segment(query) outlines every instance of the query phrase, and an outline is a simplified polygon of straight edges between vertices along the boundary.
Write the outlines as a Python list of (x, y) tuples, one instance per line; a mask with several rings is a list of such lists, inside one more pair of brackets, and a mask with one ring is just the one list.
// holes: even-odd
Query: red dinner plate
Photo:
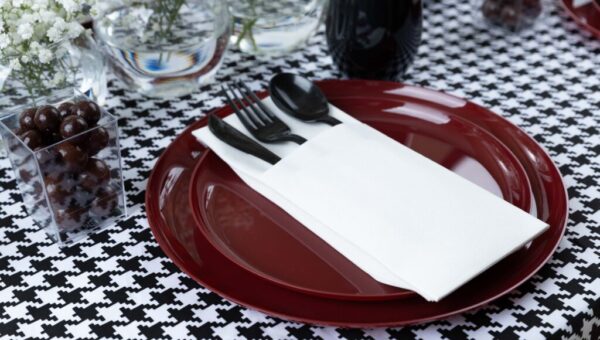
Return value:
[(559, 172), (545, 151), (534, 140), (508, 121), (486, 109), (458, 98), (431, 90), (389, 82), (353, 80), (329, 80), (317, 82), (332, 104), (351, 114), (356, 114), (351, 104), (345, 104), (345, 100), (360, 97), (368, 99), (373, 108), (383, 110), (405, 103), (425, 106), (462, 117), (491, 133), (510, 149), (523, 165), (531, 185), (538, 217), (549, 224), (550, 228), (524, 248), (516, 252), (439, 302), (428, 302), (416, 295), (386, 301), (363, 301), (330, 299), (288, 289), (245, 270), (218, 251), (195, 225), (188, 200), (191, 171), (205, 150), (190, 133), (194, 130), (206, 125), (206, 119), (202, 119), (191, 125), (166, 149), (157, 162), (148, 182), (146, 193), (146, 210), (151, 230), (162, 249), (178, 267), (203, 286), (233, 302), (277, 317), (300, 322), (348, 327), (366, 327), (397, 326), (425, 322), (442, 318), (481, 306), (511, 291), (532, 276), (552, 255), (564, 231), (568, 213), (566, 192)]
[(600, 1), (596, 0), (591, 1), (582, 6), (576, 7), (574, 6), (575, 0), (560, 0), (563, 6), (567, 12), (580, 26), (593, 34), (598, 38), (600, 38)]
[[(198, 162), (192, 175), (190, 187), (190, 203), (196, 223), (208, 241), (232, 261), (259, 276), (288, 288), (319, 296), (348, 300), (383, 300), (411, 295), (416, 293), (383, 284), (376, 281), (273, 203), (250, 188), (222, 161), (208, 149)], [(373, 106), (368, 98), (356, 97), (343, 99), (344, 105), (352, 107), (355, 118), (375, 128), (394, 139), (505, 199), (525, 211), (529, 211), (531, 192), (526, 173), (517, 158), (500, 142), (485, 130), (454, 115), (425, 106), (399, 102), (385, 110)], [(219, 114), (227, 114), (230, 110), (225, 109), (215, 112)]]

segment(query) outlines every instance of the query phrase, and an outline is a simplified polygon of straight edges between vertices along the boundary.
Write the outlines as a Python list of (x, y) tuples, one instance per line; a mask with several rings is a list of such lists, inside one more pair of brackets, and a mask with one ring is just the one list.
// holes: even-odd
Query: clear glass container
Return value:
[[(126, 214), (126, 210), (122, 174), (117, 119), (103, 109), (95, 110), (99, 113), (81, 133), (67, 127), (66, 120), (77, 120), (84, 115), (75, 111), (66, 111), (64, 117), (75, 116), (70, 118), (64, 118), (58, 130), (41, 130), (27, 128), (22, 113), (32, 106), (26, 105), (14, 109), (11, 113), (0, 120), (0, 132), (4, 139), (7, 153), (12, 165), (24, 205), (35, 223), (45, 230), (52, 240), (63, 246), (70, 244), (108, 225)], [(66, 102), (75, 103), (81, 107), (89, 107), (89, 98), (83, 95), (72, 96), (64, 92), (39, 101), (37, 112), (48, 105), (56, 108)], [(69, 138), (56, 137), (56, 131), (63, 135), (70, 134)], [(41, 139), (33, 138), (37, 134)], [(98, 118), (97, 123), (91, 123)]]
[(141, 93), (154, 97), (173, 97), (187, 94), (196, 90), (199, 86), (212, 80), (221, 63), (227, 47), (231, 30), (230, 17), (226, 5), (220, 0), (141, 0), (130, 1), (114, 1), (94, 22), (94, 29), (105, 53), (109, 58), (117, 76)]
[(544, 7), (543, 0), (473, 0), (475, 15), (478, 20), (516, 32), (533, 25), (544, 13)]
[(317, 29), (321, 21), (326, 0), (228, 0), (234, 24), (234, 30), (230, 41), (245, 52), (255, 54), (281, 54), (292, 50), (302, 45)]

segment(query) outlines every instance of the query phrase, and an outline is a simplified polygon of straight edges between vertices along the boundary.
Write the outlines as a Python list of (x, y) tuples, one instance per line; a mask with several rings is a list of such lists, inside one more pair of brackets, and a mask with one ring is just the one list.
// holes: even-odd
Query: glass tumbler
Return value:
[(233, 17), (234, 27), (231, 42), (236, 45), (244, 52), (254, 54), (278, 55), (288, 52), (302, 45), (317, 29), (321, 21), (323, 10), (326, 0), (228, 0), (230, 11)]
[(110, 2), (94, 22), (94, 29), (105, 53), (108, 57), (117, 76), (141, 93), (154, 97), (173, 97), (188, 94), (196, 90), (199, 86), (211, 80), (220, 66), (228, 44), (231, 28), (230, 18), (226, 4), (220, 0), (122, 0)]
[(352, 78), (382, 79), (397, 80), (404, 74), (414, 59), (421, 39), (422, 25), (422, 5), (420, 0), (330, 0), (326, 20), (326, 36), (330, 54), (341, 71)]

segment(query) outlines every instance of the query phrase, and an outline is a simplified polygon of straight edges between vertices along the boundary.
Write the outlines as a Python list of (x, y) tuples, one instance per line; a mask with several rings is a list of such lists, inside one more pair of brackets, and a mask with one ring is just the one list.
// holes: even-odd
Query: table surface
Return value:
[[(426, 2), (423, 41), (416, 61), (402, 81), (444, 91), (475, 101), (506, 117), (535, 137), (549, 152), (563, 174), (570, 198), (570, 218), (565, 235), (552, 259), (529, 281), (510, 294), (478, 310), (436, 322), (404, 328), (352, 330), (312, 326), (284, 321), (232, 304), (197, 284), (180, 271), (163, 253), (153, 238), (144, 212), (143, 201), (147, 178), (157, 158), (178, 133), (205, 113), (224, 104), (215, 84), (205, 86), (192, 95), (174, 100), (151, 100), (130, 92), (119, 81), (111, 80), (107, 108), (119, 117), (124, 173), (130, 216), (80, 243), (61, 251), (27, 216), (19, 195), (8, 160), (0, 159), (0, 335), (16, 338), (58, 336), (82, 338), (112, 337), (143, 338), (151, 337), (200, 338), (398, 338), (478, 338), (600, 338), (600, 41), (579, 30), (556, 3), (549, 3), (549, 14), (534, 27), (519, 34), (508, 34), (501, 30), (487, 27), (473, 18), (469, 1)], [(328, 55), (322, 30), (302, 49), (281, 58), (253, 57), (230, 49), (215, 83), (238, 79), (245, 80), (254, 90), (263, 89), (273, 73), (288, 71), (299, 73), (313, 79), (342, 78)]]

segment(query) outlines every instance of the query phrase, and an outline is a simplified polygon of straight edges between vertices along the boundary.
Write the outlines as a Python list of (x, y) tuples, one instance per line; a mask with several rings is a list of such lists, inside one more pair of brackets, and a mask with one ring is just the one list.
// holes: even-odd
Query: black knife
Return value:
[(239, 150), (261, 159), (271, 164), (275, 164), (282, 159), (281, 158), (241, 132), (214, 114), (210, 114), (208, 123), (210, 131), (218, 138), (229, 145)]

